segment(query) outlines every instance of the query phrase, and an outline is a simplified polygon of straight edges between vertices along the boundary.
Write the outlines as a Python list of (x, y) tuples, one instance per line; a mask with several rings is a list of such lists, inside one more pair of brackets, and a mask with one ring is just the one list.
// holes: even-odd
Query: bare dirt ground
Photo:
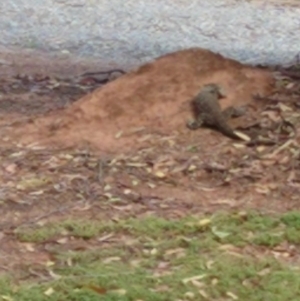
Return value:
[[(275, 213), (299, 208), (299, 136), (296, 131), (299, 126), (300, 73), (297, 69), (278, 72), (273, 70), (252, 68), (202, 50), (188, 50), (165, 56), (124, 75), (119, 70), (111, 74), (79, 75), (89, 70), (106, 71), (108, 66), (95, 69), (94, 63), (84, 62), (75, 66), (66, 60), (49, 59), (19, 54), (19, 64), (14, 54), (5, 54), (1, 67), (0, 130), (1, 141), (0, 150), (1, 167), (0, 172), (1, 219), (0, 224), (0, 238), (1, 244), (0, 269), (4, 272), (12, 269), (19, 271), (18, 267), (50, 259), (46, 245), (37, 249), (18, 241), (14, 231), (20, 227), (37, 225), (52, 221), (78, 217), (101, 220), (143, 216), (153, 214), (169, 218), (178, 218), (186, 215), (212, 213), (218, 210), (247, 210), (252, 209)], [(258, 132), (267, 143), (253, 144), (230, 140), (212, 129), (188, 130), (185, 126), (186, 118), (190, 116), (188, 101), (197, 91), (201, 85), (213, 81), (221, 82), (229, 96), (222, 104), (223, 108), (232, 105), (247, 105), (247, 114), (229, 124), (250, 136)], [(252, 94), (260, 93), (260, 98), (253, 99)], [(79, 243), (65, 248), (78, 248)]]

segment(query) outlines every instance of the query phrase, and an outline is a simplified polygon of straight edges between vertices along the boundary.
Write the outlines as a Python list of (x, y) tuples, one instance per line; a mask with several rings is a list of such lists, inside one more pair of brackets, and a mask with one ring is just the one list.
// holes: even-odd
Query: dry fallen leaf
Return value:
[(223, 231), (217, 230), (217, 227), (212, 227), (212, 229), (211, 230), (214, 235), (221, 239), (226, 237), (230, 235), (230, 233), (229, 232), (225, 232)]
[(156, 171), (154, 174), (156, 177), (162, 179), (166, 177), (166, 174), (164, 172), (160, 171)]
[(50, 267), (55, 265), (55, 262), (53, 261), (47, 261), (45, 264), (46, 267)]
[(262, 111), (261, 116), (265, 116), (269, 118), (271, 121), (275, 122), (275, 123), (280, 121), (281, 120), (281, 116), (279, 115), (277, 111), (273, 110), (268, 110), (263, 112)]
[(209, 300), (210, 299), (207, 293), (203, 290), (199, 290), (199, 294), (205, 299)]
[(123, 135), (123, 131), (119, 131), (115, 136), (116, 139), (118, 139)]
[(264, 194), (265, 195), (270, 193), (270, 188), (269, 190), (268, 185), (261, 185), (257, 184), (255, 188), (255, 191), (260, 194)]
[(117, 293), (115, 294), (122, 295), (126, 295), (127, 291), (124, 289), (118, 289), (116, 290), (112, 290), (109, 292)]
[(283, 112), (290, 112), (294, 110), (291, 108), (292, 107), (287, 106), (284, 104), (279, 102), (278, 105), (279, 109)]
[(234, 131), (235, 134), (243, 140), (249, 142), (247, 141), (251, 141), (251, 138), (247, 135), (243, 133), (238, 131)]
[(15, 163), (11, 163), (13, 164), (9, 164), (9, 165), (5, 167), (5, 169), (8, 173), (13, 174), (16, 172), (17, 166)]
[(197, 280), (191, 280), (192, 285), (198, 288), (201, 288), (205, 286), (205, 283), (201, 282)]
[(34, 245), (29, 243), (25, 243), (23, 244), (26, 250), (30, 252), (34, 252), (35, 250)]
[(243, 144), (239, 143), (234, 143), (232, 144), (235, 148), (240, 149), (246, 148), (247, 147)]
[(67, 243), (67, 242), (70, 240), (66, 237), (62, 238), (56, 240), (57, 243), (62, 245)]
[(232, 299), (233, 300), (238, 300), (239, 299), (238, 296), (237, 296), (231, 292), (226, 292), (226, 295)]
[(54, 289), (52, 287), (48, 288), (45, 292), (44, 290), (44, 295), (49, 296), (50, 296), (54, 293)]
[(114, 257), (109, 257), (105, 259), (102, 261), (104, 264), (108, 264), (112, 262), (121, 261), (121, 258), (116, 256)]
[(88, 289), (92, 290), (97, 293), (101, 295), (105, 294), (107, 293), (107, 289), (103, 288), (104, 287), (100, 287), (93, 285), (88, 285), (87, 288), (90, 288)]
[(17, 189), (20, 190), (24, 190), (29, 189), (36, 188), (40, 186), (42, 186), (50, 182), (50, 179), (44, 178), (28, 178), (30, 179), (25, 179), (19, 182), (16, 186)]
[(257, 275), (262, 276), (263, 276), (267, 275), (271, 273), (271, 269), (270, 268), (266, 268), (257, 273)]
[(153, 183), (147, 183), (147, 186), (152, 189), (156, 188), (156, 185)]
[(210, 224), (211, 224), (211, 219), (203, 219), (199, 221), (198, 224), (199, 226), (204, 227)]
[(196, 280), (200, 280), (206, 277), (207, 276), (206, 274), (202, 274), (202, 275), (193, 276), (193, 277), (186, 278), (182, 280), (183, 284), (186, 284), (192, 281)]
[(192, 292), (186, 292), (184, 295), (186, 299), (193, 300), (195, 298), (195, 294)]
[(2, 300), (5, 301), (15, 301), (15, 299), (13, 299), (13, 297), (5, 295), (1, 295)]

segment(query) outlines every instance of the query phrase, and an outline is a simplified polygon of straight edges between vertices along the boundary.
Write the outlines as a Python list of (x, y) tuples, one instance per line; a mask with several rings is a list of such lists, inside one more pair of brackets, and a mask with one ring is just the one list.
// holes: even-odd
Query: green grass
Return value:
[[(40, 300), (97, 301), (101, 300), (114, 301), (144, 300), (155, 301), (180, 300), (235, 300), (260, 301), (269, 300), (276, 301), (299, 300), (300, 272), (296, 265), (282, 259), (277, 259), (266, 251), (280, 245), (284, 246), (289, 243), (298, 246), (300, 242), (300, 212), (293, 212), (280, 216), (265, 216), (255, 213), (220, 214), (207, 217), (191, 217), (178, 220), (167, 220), (155, 217), (143, 219), (132, 219), (107, 223), (83, 220), (79, 221), (70, 220), (33, 229), (19, 229), (18, 238), (22, 241), (40, 244), (46, 241), (60, 239), (85, 239), (88, 247), (80, 251), (67, 250), (59, 245), (52, 249), (53, 265), (45, 268), (45, 273), (53, 276), (40, 283), (35, 280), (23, 279), (19, 283), (12, 278), (0, 280), (0, 300), (14, 300), (31, 301)], [(108, 243), (98, 239), (110, 234)]]

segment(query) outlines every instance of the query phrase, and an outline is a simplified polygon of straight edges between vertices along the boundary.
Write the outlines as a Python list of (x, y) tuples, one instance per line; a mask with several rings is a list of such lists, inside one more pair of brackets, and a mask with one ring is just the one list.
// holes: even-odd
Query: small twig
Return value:
[(214, 163), (210, 164), (204, 164), (202, 167), (205, 171), (210, 172), (216, 171), (223, 172), (227, 171), (228, 169), (229, 168), (225, 166), (220, 164)]
[(289, 139), (291, 140), (288, 140), (282, 145), (276, 149), (273, 153), (266, 155), (266, 157), (271, 158), (275, 157), (278, 154), (283, 150), (287, 148), (296, 141), (293, 139)]
[(268, 97), (263, 97), (259, 95), (253, 95), (253, 99), (255, 100), (268, 101), (266, 102), (277, 103), (281, 101), (278, 99), (276, 99)]
[(31, 220), (21, 223), (18, 225), (9, 229), (10, 231), (15, 230), (19, 228), (24, 226), (29, 225), (36, 223), (41, 220), (50, 216), (57, 213), (61, 213), (67, 210), (68, 209), (73, 208), (77, 205), (72, 204), (74, 205), (61, 207), (58, 209), (54, 209), (56, 210), (51, 211), (48, 213), (37, 217)]
[(298, 71), (289, 71), (284, 70), (280, 71), (282, 75), (284, 75), (294, 79), (300, 79), (300, 71), (296, 72)]
[(110, 74), (114, 72), (118, 72), (123, 74), (127, 74), (126, 73), (124, 70), (120, 69), (112, 69), (107, 71), (91, 72), (87, 72), (80, 75), (81, 77), (90, 76), (98, 75), (103, 74)]
[(276, 145), (278, 142), (279, 141), (269, 140), (271, 139), (256, 138), (258, 139), (254, 139), (246, 143), (245, 145), (250, 147), (253, 146), (261, 145), (270, 146)]
[(106, 166), (107, 160), (100, 159), (98, 162), (98, 179), (99, 183), (103, 184), (101, 183), (103, 183), (104, 173), (104, 167)]

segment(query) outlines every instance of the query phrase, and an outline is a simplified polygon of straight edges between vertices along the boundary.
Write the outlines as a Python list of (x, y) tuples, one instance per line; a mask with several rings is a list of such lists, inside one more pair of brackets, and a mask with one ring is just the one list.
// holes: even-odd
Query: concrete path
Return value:
[(154, 0), (150, 1), (142, 0), (89, 0), (67, 0), (63, 1), (53, 0), (12, 0), (0, 2), (0, 7), (1, 16), (0, 21), (1, 41), (0, 46), (8, 47), (13, 46), (62, 52), (69, 52), (74, 56), (91, 57), (124, 65), (139, 64), (162, 54), (180, 49), (196, 46), (207, 48), (244, 62), (256, 64), (285, 64), (295, 62), (300, 49), (300, 1), (294, 0), (287, 1), (273, 0), (269, 1), (217, 0)]

